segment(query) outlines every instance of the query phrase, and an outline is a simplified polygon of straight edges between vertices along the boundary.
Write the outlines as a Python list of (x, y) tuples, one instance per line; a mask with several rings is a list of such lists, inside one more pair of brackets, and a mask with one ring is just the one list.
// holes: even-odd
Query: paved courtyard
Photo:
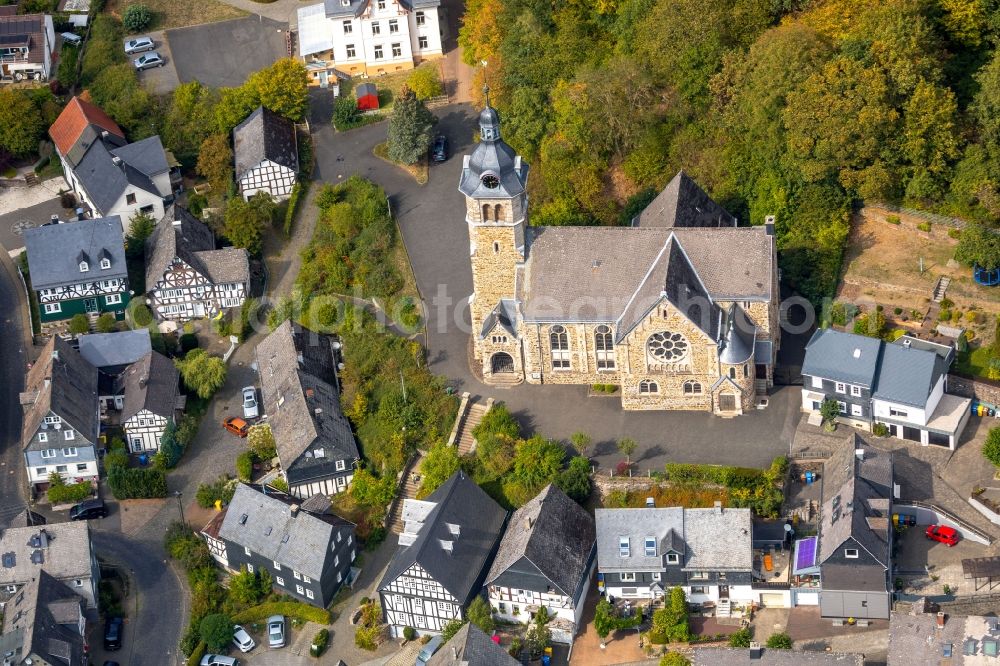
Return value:
[(233, 87), (241, 85), (251, 73), (265, 68), (286, 55), (285, 36), (289, 24), (257, 16), (169, 30), (165, 33), (178, 81), (184, 83), (196, 80), (210, 87)]
[(64, 220), (74, 215), (74, 211), (63, 208), (57, 195), (53, 194), (45, 198), (41, 202), (0, 215), (0, 243), (7, 252), (18, 250), (24, 247), (23, 233), (25, 229), (37, 227), (50, 221), (52, 215), (57, 215)]

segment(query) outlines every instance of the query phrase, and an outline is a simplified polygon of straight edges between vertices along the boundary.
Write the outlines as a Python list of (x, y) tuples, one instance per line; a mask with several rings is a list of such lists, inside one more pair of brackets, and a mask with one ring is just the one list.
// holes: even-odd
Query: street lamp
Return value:
[(174, 493), (176, 498), (177, 498), (180, 515), (182, 523), (186, 523), (184, 515), (182, 500), (182, 492), (178, 490)]

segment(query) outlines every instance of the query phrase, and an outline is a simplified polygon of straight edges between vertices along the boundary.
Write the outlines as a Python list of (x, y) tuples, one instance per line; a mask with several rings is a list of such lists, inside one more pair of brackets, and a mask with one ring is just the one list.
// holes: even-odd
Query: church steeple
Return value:
[(484, 86), (485, 106), (479, 115), (480, 140), (472, 154), (465, 158), (459, 185), (460, 191), (468, 197), (479, 199), (508, 199), (524, 196), (528, 170), (528, 166), (500, 137), (500, 121), (498, 113), (490, 104), (488, 86)]
[(488, 85), (484, 85), (483, 89), (485, 100), (485, 107), (481, 112), (479, 118), (480, 132), (481, 140), (487, 142), (492, 142), (500, 140), (499, 121), (499, 116), (495, 109), (490, 106), (489, 95), (490, 90)]

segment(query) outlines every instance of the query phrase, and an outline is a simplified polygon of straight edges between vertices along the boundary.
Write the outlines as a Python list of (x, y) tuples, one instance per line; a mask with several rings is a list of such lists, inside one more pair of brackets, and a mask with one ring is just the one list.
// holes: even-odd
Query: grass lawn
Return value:
[(415, 164), (411, 165), (402, 164), (389, 159), (387, 142), (383, 142), (375, 146), (373, 153), (381, 159), (402, 169), (411, 175), (415, 179), (418, 184), (423, 185), (428, 182), (429, 174), (428, 160), (426, 155), (419, 161)]
[[(247, 12), (215, 0), (142, 0), (153, 14), (153, 21), (147, 30), (162, 30), (214, 22), (246, 16)], [(132, 4), (131, 0), (108, 0), (105, 11), (120, 18), (126, 7)]]
[(958, 354), (955, 363), (955, 368), (959, 373), (986, 378), (990, 359), (989, 348), (985, 346), (980, 346)]

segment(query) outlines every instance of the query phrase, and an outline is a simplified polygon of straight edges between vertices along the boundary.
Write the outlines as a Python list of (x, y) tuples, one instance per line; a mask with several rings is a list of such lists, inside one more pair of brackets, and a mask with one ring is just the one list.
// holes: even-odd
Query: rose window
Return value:
[(647, 348), (649, 355), (661, 362), (671, 362), (676, 361), (682, 358), (687, 354), (689, 346), (687, 341), (683, 335), (679, 333), (666, 331), (654, 333), (647, 341)]

